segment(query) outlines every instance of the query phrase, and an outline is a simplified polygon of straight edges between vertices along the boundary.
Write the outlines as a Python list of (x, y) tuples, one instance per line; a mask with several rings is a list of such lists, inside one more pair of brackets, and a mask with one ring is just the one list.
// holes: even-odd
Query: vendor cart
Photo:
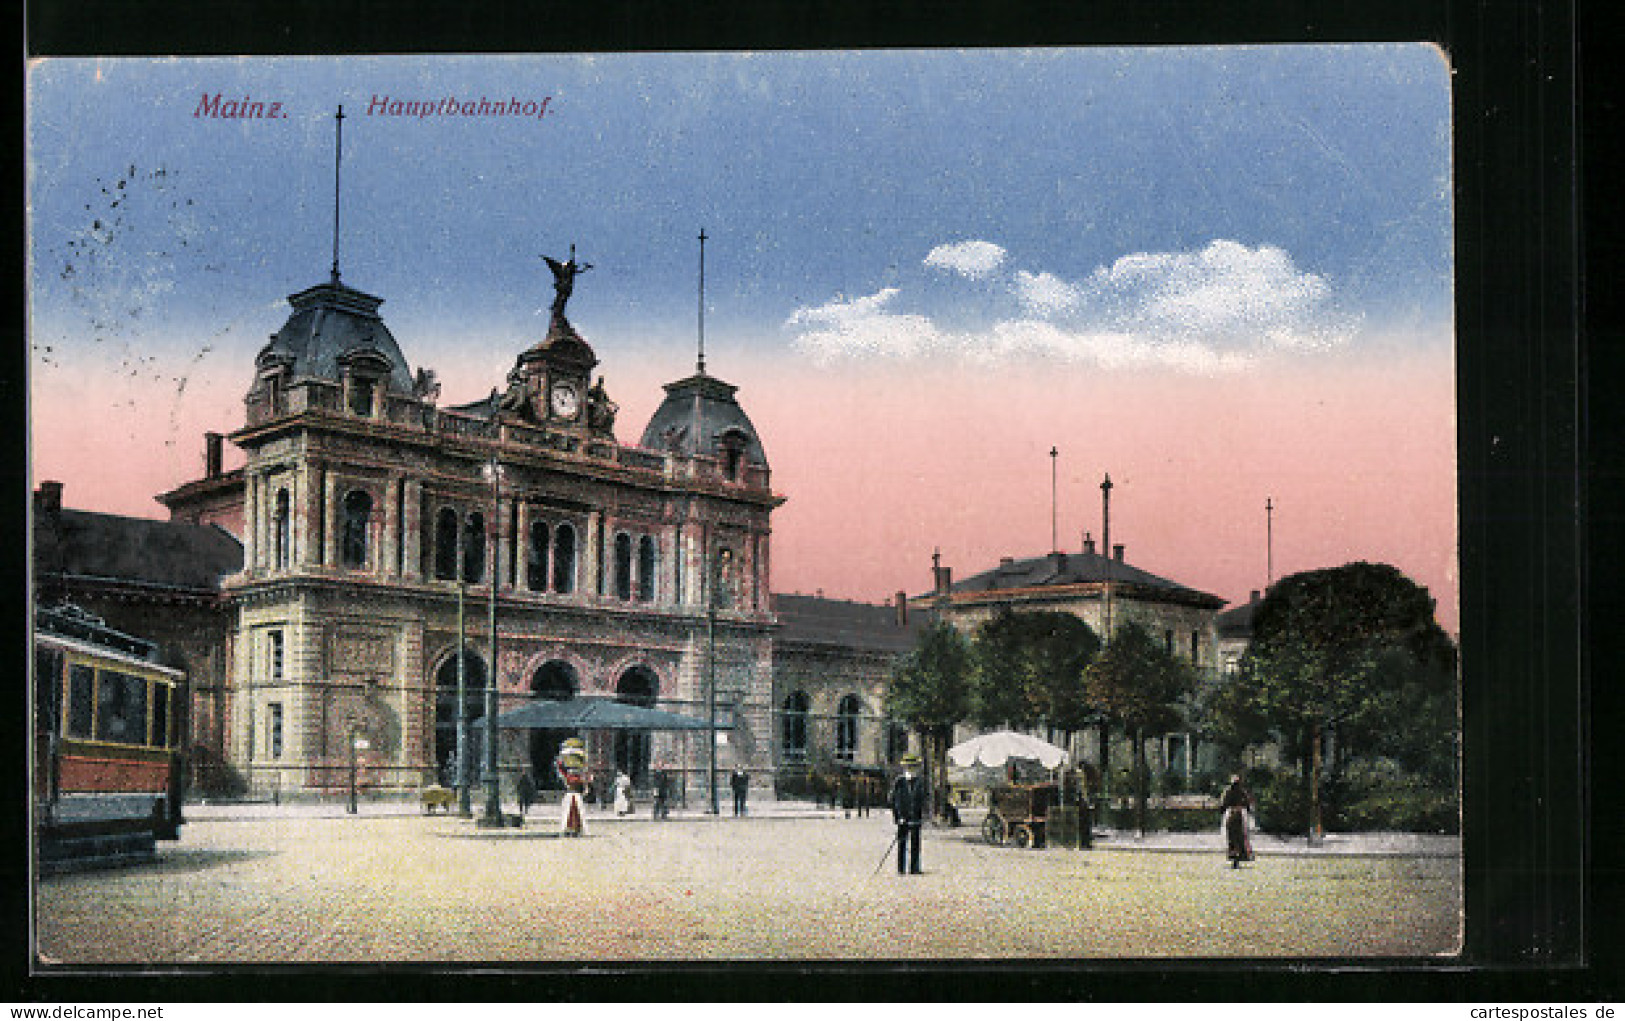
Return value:
[(982, 827), (983, 836), (991, 843), (1001, 845), (1007, 842), (1019, 848), (1042, 848), (1045, 844), (1047, 818), (1050, 807), (1058, 802), (1056, 784), (1047, 784), (1001, 786), (992, 788), (989, 793), (989, 808)]

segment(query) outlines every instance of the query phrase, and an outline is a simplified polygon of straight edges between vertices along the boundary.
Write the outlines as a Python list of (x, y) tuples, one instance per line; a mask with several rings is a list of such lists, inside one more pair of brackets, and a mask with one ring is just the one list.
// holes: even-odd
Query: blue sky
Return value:
[[(896, 290), (888, 311), (928, 315), (943, 329), (978, 328), (1018, 316), (1022, 281), (1078, 286), (1133, 255), (1169, 256), (1141, 287), (1155, 291), (1219, 240), (1236, 246), (1207, 271), (1296, 294), (1294, 310), (1328, 326), (1449, 319), (1448, 91), (1442, 57), (1423, 46), (1197, 49), (132, 61), (49, 61), (30, 73), (30, 190), (38, 307), (49, 317), (76, 310), (56, 272), (88, 217), (110, 223), (101, 190), (129, 171), (166, 176), (130, 184), (123, 210), (145, 233), (102, 266), (142, 315), (217, 324), (323, 277), (330, 255), (332, 111), (347, 107), (343, 257), (346, 281), (387, 298), (388, 320), (430, 344), (465, 329), (526, 329), (550, 297), (540, 254), (562, 255), (573, 242), (596, 268), (572, 306), (578, 321), (616, 330), (693, 333), (697, 229), (708, 230), (709, 330), (755, 345), (793, 345), (817, 323), (795, 313)], [(367, 117), (372, 97), (552, 98), (542, 119)], [(1005, 257), (991, 282), (924, 261), (935, 249), (972, 240), (1001, 247)], [(233, 122), (191, 117), (203, 94), (282, 102), (287, 119)], [(1114, 299), (1138, 305), (1146, 296), (1134, 290)]]

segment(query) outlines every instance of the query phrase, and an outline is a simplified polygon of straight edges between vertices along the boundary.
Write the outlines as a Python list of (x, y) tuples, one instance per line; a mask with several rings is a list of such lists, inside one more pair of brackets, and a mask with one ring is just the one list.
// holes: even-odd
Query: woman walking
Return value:
[(1240, 775), (1234, 775), (1221, 800), (1221, 808), (1223, 812), (1223, 826), (1227, 847), (1227, 853), (1233, 868), (1239, 868), (1240, 861), (1251, 861), (1254, 857), (1250, 842), (1248, 814), (1252, 806), (1252, 797), (1243, 785)]

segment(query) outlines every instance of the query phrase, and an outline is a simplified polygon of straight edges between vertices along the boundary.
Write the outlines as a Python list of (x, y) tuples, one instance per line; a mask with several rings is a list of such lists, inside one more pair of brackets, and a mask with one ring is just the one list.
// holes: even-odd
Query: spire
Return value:
[(704, 334), (704, 314), (705, 310), (704, 287), (704, 248), (707, 236), (703, 227), (698, 235), (699, 247), (698, 325), (698, 347), (697, 372), (700, 376), (705, 374)]
[(1273, 507), (1272, 498), (1266, 497), (1266, 542), (1267, 576), (1266, 592), (1273, 585)]
[(331, 272), (331, 282), (336, 285), (340, 283), (339, 241), (340, 237), (340, 174), (342, 155), (342, 121), (344, 117), (342, 105), (339, 105), (335, 117), (335, 179), (334, 196), (333, 257)]
[(1051, 552), (1059, 552), (1057, 525), (1057, 470), (1058, 448), (1053, 445), (1049, 453), (1052, 464), (1052, 491), (1051, 498), (1052, 536)]

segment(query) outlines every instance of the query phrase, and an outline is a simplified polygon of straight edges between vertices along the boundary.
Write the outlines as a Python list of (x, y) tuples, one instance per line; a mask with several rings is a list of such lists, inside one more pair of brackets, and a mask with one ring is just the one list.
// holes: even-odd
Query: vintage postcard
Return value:
[(34, 613), (33, 946), (38, 969), (345, 963), (533, 966), (710, 961), (1452, 960), (1462, 947), (1451, 67), (1429, 44), (168, 59), (41, 58), (27, 70), (28, 361)]

